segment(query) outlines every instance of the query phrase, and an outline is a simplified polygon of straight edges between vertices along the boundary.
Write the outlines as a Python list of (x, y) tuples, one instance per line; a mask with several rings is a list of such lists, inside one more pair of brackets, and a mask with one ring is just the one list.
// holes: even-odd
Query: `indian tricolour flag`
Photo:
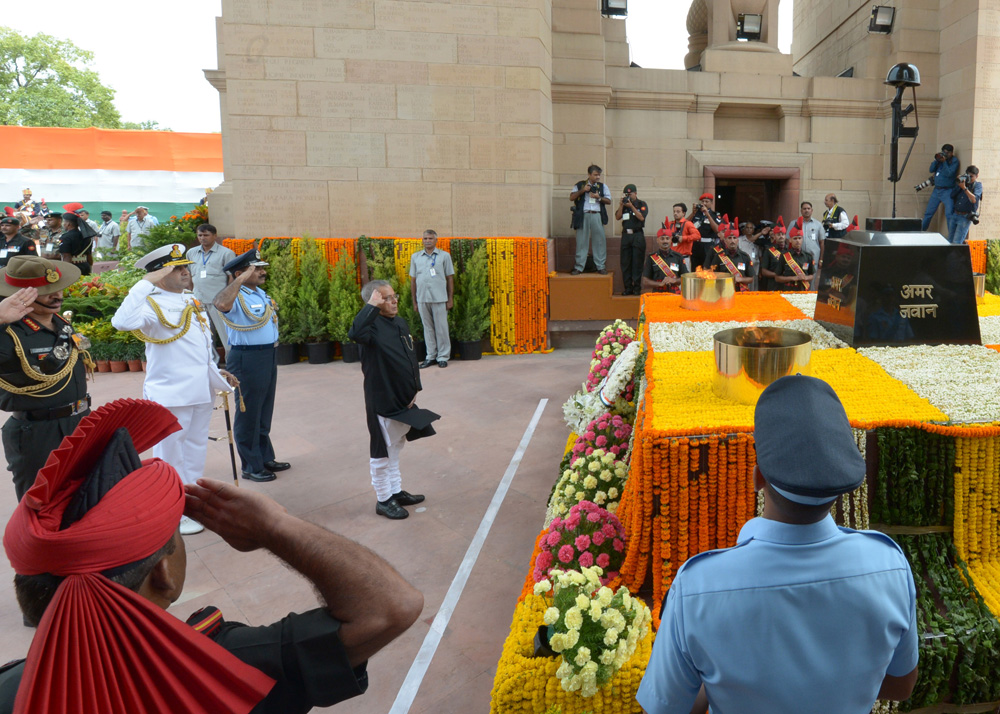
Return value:
[(63, 204), (79, 202), (91, 213), (91, 219), (100, 224), (100, 211), (109, 210), (116, 222), (124, 209), (131, 211), (142, 204), (163, 224), (173, 215), (181, 216), (223, 180), (222, 143), (221, 134), (182, 133), (178, 132), (0, 126), (0, 209), (21, 200), (23, 189), (31, 188), (35, 202), (45, 199), (50, 210), (62, 212)]

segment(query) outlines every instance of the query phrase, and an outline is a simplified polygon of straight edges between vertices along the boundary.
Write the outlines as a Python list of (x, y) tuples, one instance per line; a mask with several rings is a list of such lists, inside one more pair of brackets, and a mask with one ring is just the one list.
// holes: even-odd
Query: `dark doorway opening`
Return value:
[(782, 181), (778, 179), (734, 179), (718, 178), (716, 185), (717, 202), (716, 209), (720, 214), (728, 214), (733, 222), (738, 218), (740, 222), (752, 221), (756, 224), (763, 219), (775, 221), (779, 213), (778, 202)]

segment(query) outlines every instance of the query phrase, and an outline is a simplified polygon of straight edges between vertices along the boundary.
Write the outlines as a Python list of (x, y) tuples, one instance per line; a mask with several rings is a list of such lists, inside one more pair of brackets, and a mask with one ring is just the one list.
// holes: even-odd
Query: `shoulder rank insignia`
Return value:
[(54, 269), (47, 269), (45, 277), (48, 283), (56, 283), (60, 278), (59, 272)]
[(208, 606), (199, 610), (193, 614), (185, 622), (197, 631), (211, 638), (219, 631), (224, 620), (220, 610), (213, 606)]
[(29, 317), (25, 317), (21, 319), (33, 332), (37, 332), (41, 330), (41, 325)]

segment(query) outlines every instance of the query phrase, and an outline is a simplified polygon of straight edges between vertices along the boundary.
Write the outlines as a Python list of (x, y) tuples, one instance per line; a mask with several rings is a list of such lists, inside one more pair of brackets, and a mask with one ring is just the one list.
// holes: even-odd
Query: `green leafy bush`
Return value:
[(278, 322), (279, 342), (286, 344), (296, 344), (304, 341), (301, 318), (298, 309), (299, 275), (294, 256), (290, 249), (291, 240), (267, 240), (261, 250), (263, 259), (269, 263), (267, 270), (267, 279), (264, 289), (274, 300), (278, 307)]
[(1000, 295), (1000, 240), (994, 239), (987, 240), (987, 259), (985, 285), (986, 290), (995, 295)]

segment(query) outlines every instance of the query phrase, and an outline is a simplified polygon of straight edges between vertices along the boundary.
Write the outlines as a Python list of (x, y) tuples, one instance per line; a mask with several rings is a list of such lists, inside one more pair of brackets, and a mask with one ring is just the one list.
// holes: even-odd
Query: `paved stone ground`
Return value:
[[(568, 348), (545, 355), (493, 357), (422, 371), (424, 389), (417, 403), (442, 414), (436, 437), (408, 444), (401, 455), (405, 490), (427, 495), (426, 510), (397, 523), (376, 516), (368, 471), (368, 436), (363, 417), (362, 375), (359, 364), (295, 365), (280, 368), (273, 437), (278, 458), (294, 465), (270, 484), (240, 484), (269, 494), (297, 515), (351, 537), (381, 554), (424, 593), (425, 607), (421, 618), (410, 630), (371, 660), (369, 693), (335, 708), (338, 713), (387, 713), (541, 398), (549, 400), (410, 711), (416, 713), (485, 713), (498, 660), (558, 466), (568, 433), (561, 414), (561, 403), (582, 384), (589, 366), (589, 348)], [(267, 553), (238, 554), (211, 532), (185, 538), (188, 549), (188, 573), (184, 596), (169, 612), (181, 618), (209, 603), (220, 608), (226, 618), (256, 624), (268, 623), (289, 613), (315, 607), (317, 600), (310, 584)], [(0, 558), (0, 662), (25, 655), (34, 631), (24, 627), (13, 595), (12, 572), (5, 558)], [(116, 398), (141, 396), (142, 373), (100, 374), (91, 389), (96, 406)], [(228, 479), (231, 472), (227, 445), (223, 441), (210, 443), (206, 475)], [(9, 481), (0, 488), (0, 522), (6, 523), (16, 501)], [(223, 414), (213, 414), (212, 435), (224, 436)]]

